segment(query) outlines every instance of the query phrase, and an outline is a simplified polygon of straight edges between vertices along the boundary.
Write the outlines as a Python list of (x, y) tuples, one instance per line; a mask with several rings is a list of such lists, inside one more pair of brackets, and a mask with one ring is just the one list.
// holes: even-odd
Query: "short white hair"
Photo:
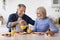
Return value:
[(45, 15), (46, 13), (46, 9), (43, 7), (38, 7), (37, 10), (41, 10)]

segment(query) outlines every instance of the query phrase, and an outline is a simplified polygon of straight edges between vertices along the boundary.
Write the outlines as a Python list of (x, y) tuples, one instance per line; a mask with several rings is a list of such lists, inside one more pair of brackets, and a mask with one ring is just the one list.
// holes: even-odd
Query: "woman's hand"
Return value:
[(41, 32), (32, 32), (32, 34), (42, 35), (41, 34)]
[(46, 32), (46, 35), (49, 36), (53, 36), (54, 34), (54, 32), (50, 31)]

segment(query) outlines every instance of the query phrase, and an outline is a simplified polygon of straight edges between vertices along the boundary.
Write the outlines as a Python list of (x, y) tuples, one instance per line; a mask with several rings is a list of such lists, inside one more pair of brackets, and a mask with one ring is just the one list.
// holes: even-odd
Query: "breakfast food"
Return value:
[(35, 34), (39, 35), (43, 35), (39, 32), (35, 32)]
[(31, 32), (31, 34), (36, 34), (33, 32)]
[(11, 34), (2, 34), (2, 36), (11, 37)]
[(48, 36), (53, 36), (55, 34), (53, 32), (49, 31), (48, 32), (47, 31), (45, 35)]
[(19, 34), (22, 35), (27, 33), (25, 32), (21, 32), (23, 31), (19, 32), (15, 32), (15, 34)]
[(8, 37), (11, 37), (11, 34), (8, 34)]
[(21, 32), (14, 32), (18, 34)]

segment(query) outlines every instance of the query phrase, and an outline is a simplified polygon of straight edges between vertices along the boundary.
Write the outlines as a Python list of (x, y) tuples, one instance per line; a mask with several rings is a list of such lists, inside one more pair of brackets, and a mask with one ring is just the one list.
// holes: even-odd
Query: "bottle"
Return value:
[(27, 30), (27, 33), (30, 34), (32, 32), (30, 24)]
[(11, 35), (14, 36), (15, 32), (14, 28), (11, 28)]
[(27, 33), (31, 34), (30, 33), (32, 32), (31, 29), (27, 29)]

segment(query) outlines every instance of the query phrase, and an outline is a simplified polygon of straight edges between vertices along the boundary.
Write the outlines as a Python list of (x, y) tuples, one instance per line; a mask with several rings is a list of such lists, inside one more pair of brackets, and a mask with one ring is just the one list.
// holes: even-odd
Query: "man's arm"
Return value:
[(10, 26), (13, 27), (17, 25), (18, 23), (18, 21), (14, 21), (16, 22), (11, 22)]
[(35, 21), (30, 18), (29, 19), (29, 23), (32, 25), (34, 25)]
[(30, 17), (26, 15), (22, 17), (26, 20), (24, 21), (27, 21), (28, 24), (34, 25), (35, 21), (30, 18)]
[(18, 21), (13, 20), (15, 19), (15, 15), (13, 14), (11, 14), (8, 19), (7, 26), (8, 28), (16, 26), (18, 23)]

